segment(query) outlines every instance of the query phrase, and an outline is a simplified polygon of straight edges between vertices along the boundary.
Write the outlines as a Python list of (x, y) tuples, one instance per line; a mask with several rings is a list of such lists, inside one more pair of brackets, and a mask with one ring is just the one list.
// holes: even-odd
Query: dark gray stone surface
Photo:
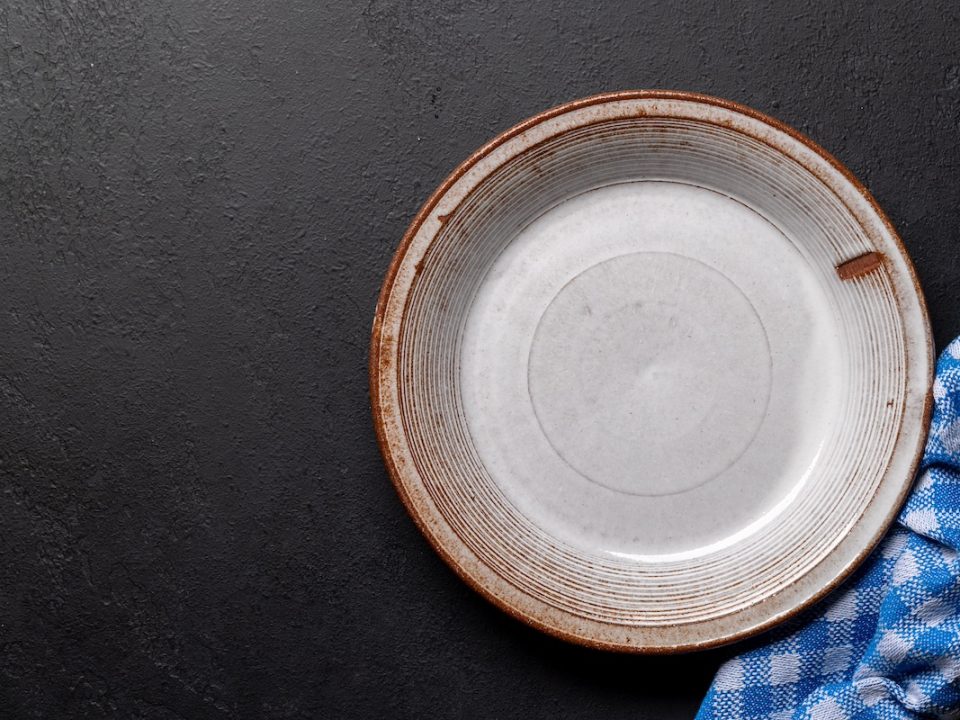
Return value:
[(960, 9), (952, 3), (879, 3), (868, 10), (837, 2), (604, 3), (402, 2), (62, 0), (8, 0), (0, 9), (0, 713), (10, 718), (691, 718), (723, 651), (668, 659), (608, 655), (564, 645), (510, 620), (464, 587), (426, 545), (401, 507), (380, 463), (369, 418), (365, 367), (369, 326), (381, 277), (408, 221), (435, 185), (475, 147), (525, 117), (563, 101), (606, 90), (645, 87), (700, 90), (750, 104), (808, 132), (864, 179), (903, 235), (928, 296), (939, 347), (960, 330), (958, 238), (960, 234)]

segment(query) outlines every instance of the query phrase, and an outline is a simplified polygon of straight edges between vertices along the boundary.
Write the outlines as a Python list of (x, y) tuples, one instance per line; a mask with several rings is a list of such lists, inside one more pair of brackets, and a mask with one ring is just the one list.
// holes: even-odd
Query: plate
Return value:
[(508, 613), (550, 633), (581, 644), (624, 651), (671, 652), (709, 647), (756, 633), (795, 613), (835, 587), (868, 554), (896, 514), (915, 472), (927, 428), (933, 356), (926, 310), (912, 266), (891, 224), (862, 185), (823, 149), (778, 121), (732, 102), (689, 93), (642, 91), (594, 96), (545, 112), (507, 131), (466, 159), (426, 202), (404, 237), (383, 285), (373, 328), (370, 371), (372, 406), (383, 457), (401, 498), (429, 542), (463, 579)]

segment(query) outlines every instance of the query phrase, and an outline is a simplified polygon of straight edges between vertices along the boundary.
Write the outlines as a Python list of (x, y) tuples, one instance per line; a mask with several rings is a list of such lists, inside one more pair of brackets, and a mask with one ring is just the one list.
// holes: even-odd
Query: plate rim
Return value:
[[(870, 554), (889, 530), (912, 487), (922, 457), (932, 411), (932, 387), (934, 367), (934, 345), (927, 304), (911, 258), (894, 226), (867, 188), (844, 164), (807, 136), (778, 119), (737, 102), (702, 93), (676, 90), (644, 89), (600, 93), (561, 104), (538, 113), (501, 132), (469, 155), (434, 190), (411, 221), (391, 259), (379, 292), (372, 326), (368, 362), (369, 397), (378, 446), (390, 479), (407, 513), (433, 549), (463, 582), (503, 612), (551, 636), (585, 647), (631, 654), (670, 654), (710, 649), (753, 637), (802, 612), (839, 587)], [(570, 631), (549, 622), (528, 607), (524, 609), (495, 594), (448, 549), (427, 518), (422, 517), (404, 482), (405, 475), (394, 460), (390, 448), (390, 421), (399, 415), (398, 409), (385, 409), (381, 403), (381, 385), (385, 314), (398, 272), (415, 237), (438, 203), (458, 180), (497, 148), (525, 131), (557, 116), (594, 105), (631, 100), (684, 101), (712, 106), (746, 116), (796, 140), (829, 164), (871, 208), (900, 253), (919, 304), (925, 340), (923, 358), (928, 368), (921, 417), (922, 427), (909, 466), (910, 481), (905, 483), (868, 544), (822, 588), (783, 611), (748, 627), (706, 640), (660, 645), (647, 645), (594, 637)], [(515, 589), (530, 604), (536, 605), (543, 615), (559, 614), (578, 617)], [(577, 618), (586, 625), (603, 625), (620, 628), (627, 637), (634, 628), (595, 619)], [(483, 572), (493, 573), (481, 560), (476, 559)]]

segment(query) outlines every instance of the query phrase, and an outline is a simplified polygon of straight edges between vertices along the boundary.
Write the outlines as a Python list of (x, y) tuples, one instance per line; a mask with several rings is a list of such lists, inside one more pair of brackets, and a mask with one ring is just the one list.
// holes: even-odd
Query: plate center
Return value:
[(642, 252), (620, 256), (592, 266), (569, 281), (553, 299), (540, 319), (531, 347), (528, 366), (528, 391), (542, 431), (559, 456), (585, 478), (613, 490), (634, 495), (665, 495), (690, 490), (718, 476), (738, 459), (756, 436), (769, 402), (771, 378), (769, 344), (756, 310), (732, 281), (703, 262), (672, 253)]
[(703, 552), (757, 532), (788, 506), (815, 473), (828, 466), (818, 461), (836, 425), (840, 398), (844, 397), (843, 345), (837, 333), (833, 308), (807, 258), (776, 226), (740, 202), (702, 187), (654, 181), (604, 186), (561, 202), (520, 230), (484, 269), (483, 281), (472, 298), (459, 349), (462, 406), (474, 448), (486, 472), (512, 505), (548, 534), (588, 551), (662, 560)]

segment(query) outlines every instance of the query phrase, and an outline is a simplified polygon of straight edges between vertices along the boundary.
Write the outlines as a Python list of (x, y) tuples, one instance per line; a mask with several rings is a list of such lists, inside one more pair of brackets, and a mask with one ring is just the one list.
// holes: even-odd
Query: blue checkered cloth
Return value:
[(908, 718), (960, 718), (960, 447), (960, 337), (940, 356), (933, 390), (935, 405), (932, 424), (916, 485), (885, 540), (857, 572), (835, 593), (793, 622), (764, 637), (755, 647), (726, 662), (720, 669), (697, 715), (697, 720), (898, 720)]

